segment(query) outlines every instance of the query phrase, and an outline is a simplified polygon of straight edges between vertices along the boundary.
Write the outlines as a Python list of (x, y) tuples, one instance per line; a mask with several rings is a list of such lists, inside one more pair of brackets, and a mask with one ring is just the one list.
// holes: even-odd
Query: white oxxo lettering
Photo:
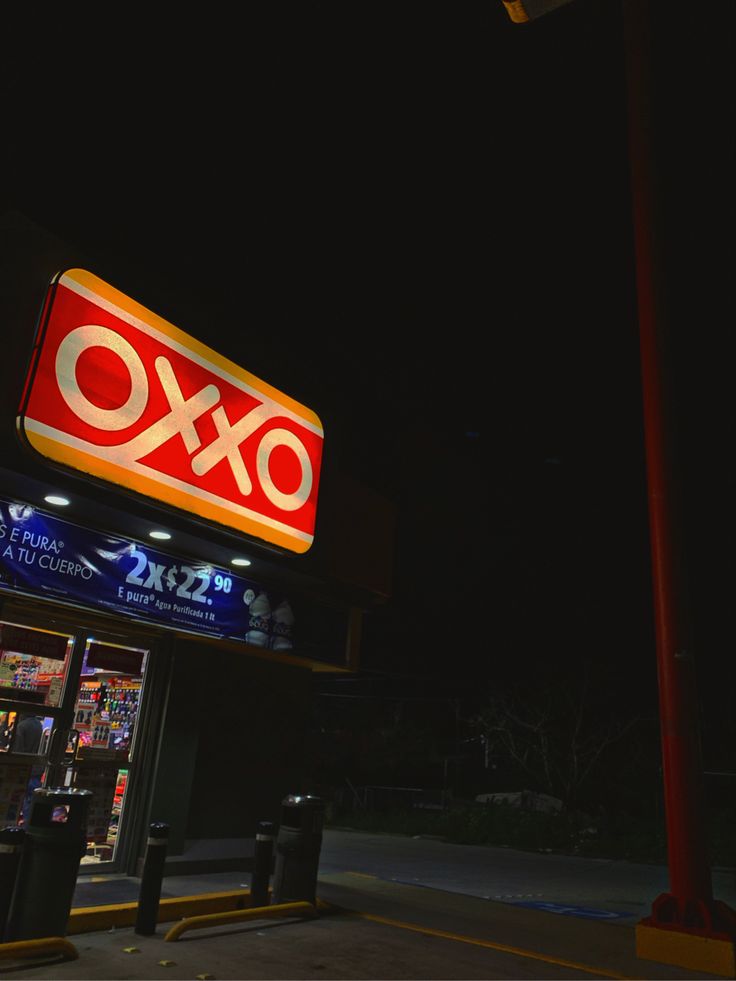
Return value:
[[(223, 460), (227, 460), (240, 493), (246, 498), (252, 493), (253, 485), (239, 447), (273, 417), (273, 411), (265, 404), (259, 405), (235, 422), (230, 422), (217, 385), (209, 384), (188, 398), (184, 398), (172, 365), (166, 357), (158, 356), (155, 361), (156, 375), (168, 402), (169, 411), (145, 430), (125, 443), (106, 449), (108, 458), (124, 466), (130, 466), (176, 435), (180, 435), (191, 458), (190, 463), (193, 473), (201, 477)], [(108, 432), (126, 429), (139, 421), (148, 403), (149, 381), (143, 361), (130, 343), (115, 331), (100, 325), (86, 324), (72, 330), (59, 345), (55, 362), (56, 377), (62, 397), (77, 417), (90, 426)], [(307, 501), (313, 485), (313, 471), (306, 447), (296, 434), (283, 428), (275, 428), (266, 432), (259, 441), (256, 457), (256, 471), (261, 488), (273, 505), (284, 511), (295, 511)], [(82, 353), (93, 346), (109, 349), (122, 360), (129, 374), (130, 392), (126, 402), (117, 408), (105, 409), (88, 400), (76, 380), (76, 364)], [(279, 446), (291, 449), (302, 471), (299, 486), (293, 492), (285, 493), (275, 486), (268, 469), (271, 453)], [(218, 436), (203, 448), (194, 422), (210, 410)]]

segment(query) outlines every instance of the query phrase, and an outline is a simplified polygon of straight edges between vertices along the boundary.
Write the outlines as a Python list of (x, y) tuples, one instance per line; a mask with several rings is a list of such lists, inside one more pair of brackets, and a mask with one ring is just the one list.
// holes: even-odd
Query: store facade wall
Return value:
[[(14, 548), (0, 572), (0, 618), (41, 631), (70, 631), (77, 700), (66, 695), (63, 708), (49, 708), (49, 739), (56, 748), (55, 780), (66, 763), (68, 779), (97, 779), (108, 797), (116, 740), (140, 692), (136, 679), (114, 671), (114, 647), (145, 650), (144, 712), (129, 773), (135, 775), (135, 793), (128, 796), (125, 848), (115, 845), (117, 870), (136, 872), (150, 820), (164, 820), (171, 826), (170, 855), (182, 855), (193, 840), (240, 840), (254, 837), (257, 820), (278, 820), (279, 803), (285, 793), (310, 791), (305, 781), (312, 671), (355, 669), (360, 642), (361, 610), (386, 594), (387, 578), (371, 560), (340, 583), (334, 577), (337, 563), (330, 549), (330, 527), (338, 528), (342, 554), (349, 554), (349, 530), (333, 521), (332, 510), (342, 490), (319, 515), (314, 548), (295, 562), (283, 559), (257, 541), (209, 527), (196, 517), (46, 462), (21, 445), (14, 425), (48, 282), (60, 269), (93, 264), (48, 234), (14, 215), (5, 225), (7, 251), (0, 254), (0, 318), (8, 343), (0, 363), (0, 508)], [(81, 582), (67, 591), (60, 582), (64, 547), (95, 572), (95, 582), (107, 581), (106, 599)], [(223, 617), (224, 633), (204, 629), (200, 640), (201, 619), (167, 621), (168, 614), (153, 611), (181, 589), (190, 597), (182, 606), (204, 618)], [(79, 506), (67, 525), (43, 504), (46, 488), (69, 492)], [(175, 531), (177, 546), (159, 553), (144, 539), (145, 529), (164, 522)], [(230, 555), (245, 547), (255, 559), (248, 581), (229, 571)], [(88, 649), (103, 635), (108, 660), (94, 668), (103, 679), (84, 673)], [(20, 520), (43, 524), (53, 548), (39, 532), (21, 550)], [(20, 698), (12, 677), (0, 692), (0, 703)], [(17, 666), (31, 655), (10, 644), (8, 662)], [(121, 777), (112, 788), (117, 801), (125, 785)], [(73, 757), (82, 740), (87, 761)], [(48, 754), (36, 761), (38, 768), (48, 764)]]
[[(287, 792), (298, 793), (311, 789), (304, 786), (303, 778), (311, 692), (309, 671), (296, 667), (269, 663), (255, 658), (243, 659), (231, 651), (221, 652), (218, 659), (220, 670), (211, 687), (214, 712), (200, 720), (200, 734), (187, 822), (187, 838), (237, 838), (254, 836), (258, 820), (279, 820), (279, 802)], [(193, 653), (199, 662), (202, 655)]]
[(236, 839), (253, 838), (258, 820), (278, 820), (279, 804), (285, 793), (304, 792), (305, 735), (309, 722), (311, 691), (309, 670), (215, 648), (190, 640), (177, 639), (174, 655), (150, 813), (152, 820), (163, 820), (170, 824), (170, 855), (183, 854), (187, 842), (198, 839)]

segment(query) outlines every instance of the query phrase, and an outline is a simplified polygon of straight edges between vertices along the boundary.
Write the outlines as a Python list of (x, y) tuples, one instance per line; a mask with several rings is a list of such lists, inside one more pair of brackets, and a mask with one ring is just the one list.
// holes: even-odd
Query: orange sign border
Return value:
[(74, 268), (59, 273), (52, 279), (43, 309), (17, 419), (17, 431), (22, 440), (38, 454), (73, 471), (82, 473), (173, 507), (198, 519), (203, 518), (233, 531), (241, 532), (275, 546), (297, 553), (304, 553), (310, 548), (314, 537), (256, 512), (251, 517), (158, 480), (132, 471), (116, 463), (104, 460), (26, 427), (25, 409), (28, 404), (57, 285), (65, 285), (79, 293), (90, 295), (92, 302), (97, 298), (116, 309), (116, 313), (124, 319), (134, 318), (216, 368), (248, 386), (302, 420), (308, 428), (324, 438), (324, 429), (317, 414), (198, 340), (86, 270)]

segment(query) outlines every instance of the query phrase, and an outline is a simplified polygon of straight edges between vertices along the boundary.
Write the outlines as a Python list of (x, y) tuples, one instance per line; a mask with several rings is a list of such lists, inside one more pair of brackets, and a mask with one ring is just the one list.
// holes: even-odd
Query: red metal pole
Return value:
[(667, 144), (654, 103), (650, 0), (624, 0), (624, 17), (628, 103), (629, 144), (642, 381), (644, 425), (659, 694), (665, 809), (667, 830), (670, 892), (657, 898), (648, 922), (715, 935), (734, 935), (734, 913), (721, 903), (714, 903), (702, 803), (702, 779), (694, 660), (689, 646), (687, 604), (680, 547), (680, 526), (675, 509), (675, 477), (672, 450), (671, 405), (663, 363), (668, 323), (665, 291), (667, 271), (663, 247), (654, 161), (667, 166)]

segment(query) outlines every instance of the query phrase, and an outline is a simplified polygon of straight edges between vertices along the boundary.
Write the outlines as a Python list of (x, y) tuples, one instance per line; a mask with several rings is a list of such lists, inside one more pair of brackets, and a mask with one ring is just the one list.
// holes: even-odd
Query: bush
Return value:
[(586, 834), (584, 830), (579, 833), (574, 844), (574, 853), (584, 856), (619, 859), (652, 864), (665, 864), (667, 860), (665, 828), (663, 822), (654, 818), (620, 813), (613, 813), (596, 821), (595, 834)]
[[(662, 865), (667, 864), (667, 843), (664, 818), (660, 816), (613, 813), (597, 819), (581, 814), (547, 814), (537, 811), (522, 810), (508, 804), (479, 804), (467, 802), (438, 810), (409, 808), (381, 811), (335, 809), (328, 824), (363, 831), (410, 835), (430, 835), (463, 845), (492, 845), (529, 851), (557, 852), (561, 854), (616, 859)], [(736, 804), (711, 813), (708, 820), (708, 834), (712, 864), (731, 868), (736, 867), (736, 843), (733, 832), (736, 821)]]
[(723, 866), (732, 868), (736, 867), (736, 837), (733, 832), (736, 825), (736, 803), (731, 805), (712, 811), (708, 818), (711, 860), (713, 865)]
[[(329, 824), (365, 831), (410, 835), (432, 835), (458, 844), (492, 845), (530, 851), (540, 851), (666, 865), (667, 859), (665, 826), (663, 817), (613, 813), (597, 819), (581, 814), (569, 813), (551, 814), (521, 809), (505, 804), (453, 804), (444, 810), (406, 809), (378, 812), (367, 810), (336, 810)], [(710, 814), (708, 830), (713, 865), (736, 867), (736, 842), (732, 831), (736, 820), (736, 805)]]
[(330, 823), (360, 830), (412, 835), (420, 834), (438, 836), (455, 843), (499, 845), (526, 850), (564, 850), (572, 840), (572, 829), (575, 825), (567, 815), (551, 814), (523, 810), (504, 804), (473, 804), (455, 805), (443, 810), (407, 809), (379, 812), (366, 810), (336, 811)]

